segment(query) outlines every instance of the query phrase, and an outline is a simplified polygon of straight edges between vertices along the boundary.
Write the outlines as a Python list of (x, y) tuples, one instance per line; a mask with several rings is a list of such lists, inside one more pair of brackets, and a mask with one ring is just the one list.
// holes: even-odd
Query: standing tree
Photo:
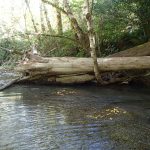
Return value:
[(30, 8), (29, 1), (27, 0), (25, 0), (25, 2), (28, 8), (31, 18), (34, 29), (36, 33), (38, 33), (38, 29), (37, 29), (35, 21), (32, 13)]
[(70, 7), (70, 4), (68, 0), (63, 0), (63, 2), (64, 8), (63, 8), (59, 6), (54, 3), (51, 2), (47, 0), (42, 0), (43, 2), (48, 4), (54, 7), (59, 10), (66, 15), (67, 15), (68, 19), (69, 18), (71, 25), (72, 28), (76, 35), (76, 39), (80, 46), (81, 47), (85, 50), (86, 53), (89, 53), (88, 50), (90, 46), (89, 41), (89, 39), (87, 33), (83, 31), (84, 30), (80, 27), (78, 22)]
[[(57, 24), (57, 33), (60, 35), (64, 34), (63, 33), (62, 18), (61, 11), (60, 10), (56, 8)], [(59, 0), (55, 0), (55, 4), (59, 7)]]
[(44, 33), (46, 29), (45, 28), (44, 22), (43, 11), (43, 4), (41, 2), (40, 7), (40, 13), (41, 25), (41, 29), (43, 33)]
[(55, 4), (49, 1), (45, 0), (42, 1), (51, 5), (57, 9), (57, 10), (61, 11), (68, 16), (69, 20), (70, 20), (71, 26), (74, 31), (76, 34), (77, 38), (81, 45), (83, 49), (87, 50), (89, 54), (89, 51), (93, 60), (94, 68), (95, 77), (96, 77), (98, 83), (103, 83), (99, 71), (97, 60), (96, 50), (95, 37), (93, 23), (92, 14), (92, 10), (93, 0), (91, 2), (88, 0), (85, 1), (86, 18), (88, 30), (88, 33), (84, 32), (82, 28), (80, 27), (78, 22), (75, 16), (72, 11), (71, 7), (70, 6), (69, 0), (63, 0), (64, 9), (60, 7), (59, 6), (59, 5), (55, 3)]
[(49, 19), (47, 10), (45, 4), (43, 4), (43, 7), (46, 21), (49, 32), (52, 33), (53, 30), (52, 27), (51, 23)]
[(90, 0), (85, 0), (85, 10), (86, 14), (85, 14), (87, 22), (88, 33), (90, 44), (90, 49), (89, 47), (91, 55), (91, 56), (93, 60), (94, 66), (94, 71), (96, 79), (98, 83), (102, 83), (102, 79), (100, 74), (98, 65), (96, 51), (95, 36), (93, 24), (92, 12), (93, 4), (93, 0), (91, 0), (91, 3)]
[(87, 52), (90, 46), (89, 39), (87, 33), (85, 33), (79, 25), (79, 24), (70, 7), (70, 4), (68, 0), (63, 0), (64, 5), (65, 9), (65, 11), (71, 23), (71, 25), (73, 29), (77, 36), (78, 40), (80, 43), (83, 49), (87, 50)]

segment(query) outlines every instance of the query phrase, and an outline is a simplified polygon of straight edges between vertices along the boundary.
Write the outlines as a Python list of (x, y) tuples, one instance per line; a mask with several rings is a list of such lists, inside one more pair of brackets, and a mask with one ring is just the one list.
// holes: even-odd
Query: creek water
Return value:
[(98, 87), (94, 85), (70, 86), (47, 86), (25, 85), (16, 85), (1, 92), (0, 93), (0, 150), (54, 150), (52, 149), (61, 150), (126, 150), (130, 149), (145, 150), (150, 150), (150, 88), (139, 87), (119, 86)]

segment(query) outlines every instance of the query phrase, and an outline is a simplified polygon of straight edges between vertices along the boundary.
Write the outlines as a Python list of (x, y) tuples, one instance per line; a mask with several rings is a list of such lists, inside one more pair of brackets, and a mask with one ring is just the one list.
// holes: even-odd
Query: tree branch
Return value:
[(21, 52), (16, 50), (5, 48), (0, 46), (0, 50), (1, 49), (10, 53), (18, 54), (19, 55), (23, 55), (23, 52)]
[(44, 34), (38, 33), (39, 34), (35, 33), (24, 33), (27, 35), (34, 35), (47, 36), (53, 37), (64, 38), (72, 41), (79, 44), (79, 42), (75, 39), (65, 36), (61, 35), (57, 35), (47, 34), (42, 33)]
[(42, 2), (50, 5), (54, 7), (62, 12), (67, 15), (69, 14), (61, 7), (60, 7), (57, 5), (51, 2), (46, 0), (42, 0)]

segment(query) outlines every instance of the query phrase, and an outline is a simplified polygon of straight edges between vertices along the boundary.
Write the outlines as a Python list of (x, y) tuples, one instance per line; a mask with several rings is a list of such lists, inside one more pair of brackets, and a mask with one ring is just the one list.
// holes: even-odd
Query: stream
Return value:
[(132, 87), (124, 85), (100, 87), (86, 84), (88, 85), (64, 86), (48, 86), (26, 85), (15, 85), (1, 92), (0, 93), (0, 150), (150, 150), (150, 88), (142, 87)]

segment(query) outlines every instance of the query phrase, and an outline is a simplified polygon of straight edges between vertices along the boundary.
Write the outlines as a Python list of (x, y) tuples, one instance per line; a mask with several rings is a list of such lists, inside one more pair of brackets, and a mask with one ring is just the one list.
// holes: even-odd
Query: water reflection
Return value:
[(11, 149), (12, 150), (40, 150), (55, 149), (66, 150), (91, 149), (91, 150), (130, 149), (136, 148), (140, 145), (144, 148), (150, 148), (149, 141), (150, 137), (148, 133), (150, 129), (148, 122), (150, 111), (146, 108), (150, 107), (150, 103), (149, 99), (150, 97), (148, 89), (136, 89), (120, 87), (119, 89), (113, 87), (111, 88), (101, 88), (91, 86), (85, 87), (52, 87), (40, 86), (42, 87), (34, 86), (16, 86), (0, 93), (0, 149), (5, 150)]

